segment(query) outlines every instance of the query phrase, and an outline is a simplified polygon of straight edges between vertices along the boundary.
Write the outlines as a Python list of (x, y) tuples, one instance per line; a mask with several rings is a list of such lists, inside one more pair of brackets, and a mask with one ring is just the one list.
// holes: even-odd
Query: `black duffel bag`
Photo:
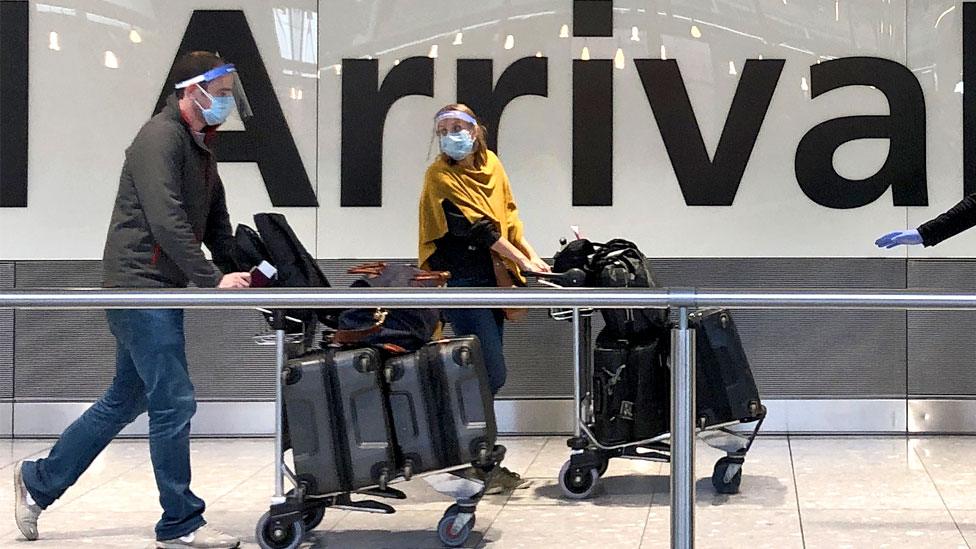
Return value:
[[(392, 308), (356, 308), (344, 310), (338, 318), (338, 330), (333, 336), (333, 342), (340, 345), (395, 346), (402, 351), (415, 351), (432, 339), (439, 322), (439, 310), (430, 308), (418, 309)], [(451, 274), (444, 272), (427, 271), (407, 264), (373, 263), (349, 269), (349, 274), (363, 274), (363, 278), (353, 282), (352, 287), (400, 288), (415, 287), (442, 287)]]

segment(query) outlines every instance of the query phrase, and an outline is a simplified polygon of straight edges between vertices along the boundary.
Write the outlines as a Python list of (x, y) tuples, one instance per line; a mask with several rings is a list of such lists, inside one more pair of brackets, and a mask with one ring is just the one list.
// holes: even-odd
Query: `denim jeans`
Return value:
[(505, 383), (507, 373), (503, 350), (503, 328), (504, 318), (501, 310), (487, 309), (446, 309), (444, 313), (454, 332), (457, 336), (476, 335), (480, 340), (492, 394), (496, 395)]
[(157, 540), (165, 540), (184, 536), (203, 525), (204, 502), (190, 491), (190, 458), (189, 443), (190, 421), (196, 410), (194, 388), (189, 376), (186, 357), (182, 310), (108, 310), (107, 315), (110, 328), (117, 341), (116, 373), (111, 385), (102, 397), (64, 431), (47, 458), (24, 464), (23, 477), (30, 494), (42, 509), (48, 507), (75, 483), (92, 462), (123, 428), (146, 410), (149, 414), (149, 441), (151, 458), (163, 513), (156, 527)]

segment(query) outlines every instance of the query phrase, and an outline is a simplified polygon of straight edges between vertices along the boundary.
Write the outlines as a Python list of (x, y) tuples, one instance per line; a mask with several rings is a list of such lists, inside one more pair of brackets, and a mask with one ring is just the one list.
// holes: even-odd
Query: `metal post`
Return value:
[(581, 436), (581, 429), (580, 424), (582, 415), (581, 404), (581, 370), (582, 364), (581, 360), (582, 354), (581, 346), (582, 342), (580, 330), (580, 312), (579, 308), (574, 307), (572, 319), (573, 328), (574, 378), (574, 434), (577, 439)]
[(282, 391), (283, 377), (286, 361), (285, 337), (286, 339), (284, 312), (276, 309), (273, 313), (272, 325), (275, 331), (275, 353), (276, 359), (275, 382), (275, 490), (272, 504), (284, 503), (284, 496), (283, 427), (283, 396)]
[(682, 549), (694, 548), (695, 469), (694, 465), (696, 428), (695, 375), (695, 331), (688, 328), (688, 309), (682, 306), (679, 310), (679, 327), (672, 330), (671, 345), (671, 474), (670, 482), (671, 494), (671, 547)]

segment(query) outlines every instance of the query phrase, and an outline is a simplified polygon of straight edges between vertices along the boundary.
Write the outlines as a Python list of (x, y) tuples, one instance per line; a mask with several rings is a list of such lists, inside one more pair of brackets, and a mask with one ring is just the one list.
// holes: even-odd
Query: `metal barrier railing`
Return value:
[[(486, 308), (509, 307), (546, 308), (651, 308), (678, 307), (679, 323), (672, 333), (671, 420), (671, 546), (682, 549), (694, 547), (694, 513), (695, 491), (694, 475), (695, 403), (694, 330), (688, 328), (689, 311), (700, 307), (768, 308), (976, 310), (976, 294), (905, 291), (802, 291), (780, 292), (679, 289), (536, 289), (464, 288), (398, 289), (360, 288), (356, 289), (330, 289), (220, 290), (204, 289), (116, 290), (112, 289), (58, 290), (0, 290), (0, 308), (33, 309), (183, 308), (230, 309), (338, 308), (361, 307), (409, 308), (416, 307), (453, 308)], [(285, 343), (283, 330), (278, 330), (276, 341), (279, 374), (284, 365)], [(280, 484), (276, 489), (276, 496), (282, 496)]]

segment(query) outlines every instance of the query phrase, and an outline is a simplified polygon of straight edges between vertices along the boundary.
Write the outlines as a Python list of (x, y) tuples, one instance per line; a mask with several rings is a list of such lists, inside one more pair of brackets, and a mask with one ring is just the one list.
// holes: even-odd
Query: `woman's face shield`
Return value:
[(254, 115), (241, 82), (238, 72), (233, 64), (226, 64), (210, 70), (205, 73), (176, 84), (176, 89), (186, 89), (195, 84), (201, 86), (205, 93), (213, 97), (233, 97), (240, 120), (246, 120)]
[(450, 110), (437, 115), (435, 122), (429, 150), (428, 157), (430, 156), (430, 151), (434, 149), (434, 144), (438, 142), (438, 150), (440, 151), (439, 139), (452, 133), (455, 134), (467, 130), (473, 138), (477, 135), (478, 122), (475, 118), (462, 111)]

